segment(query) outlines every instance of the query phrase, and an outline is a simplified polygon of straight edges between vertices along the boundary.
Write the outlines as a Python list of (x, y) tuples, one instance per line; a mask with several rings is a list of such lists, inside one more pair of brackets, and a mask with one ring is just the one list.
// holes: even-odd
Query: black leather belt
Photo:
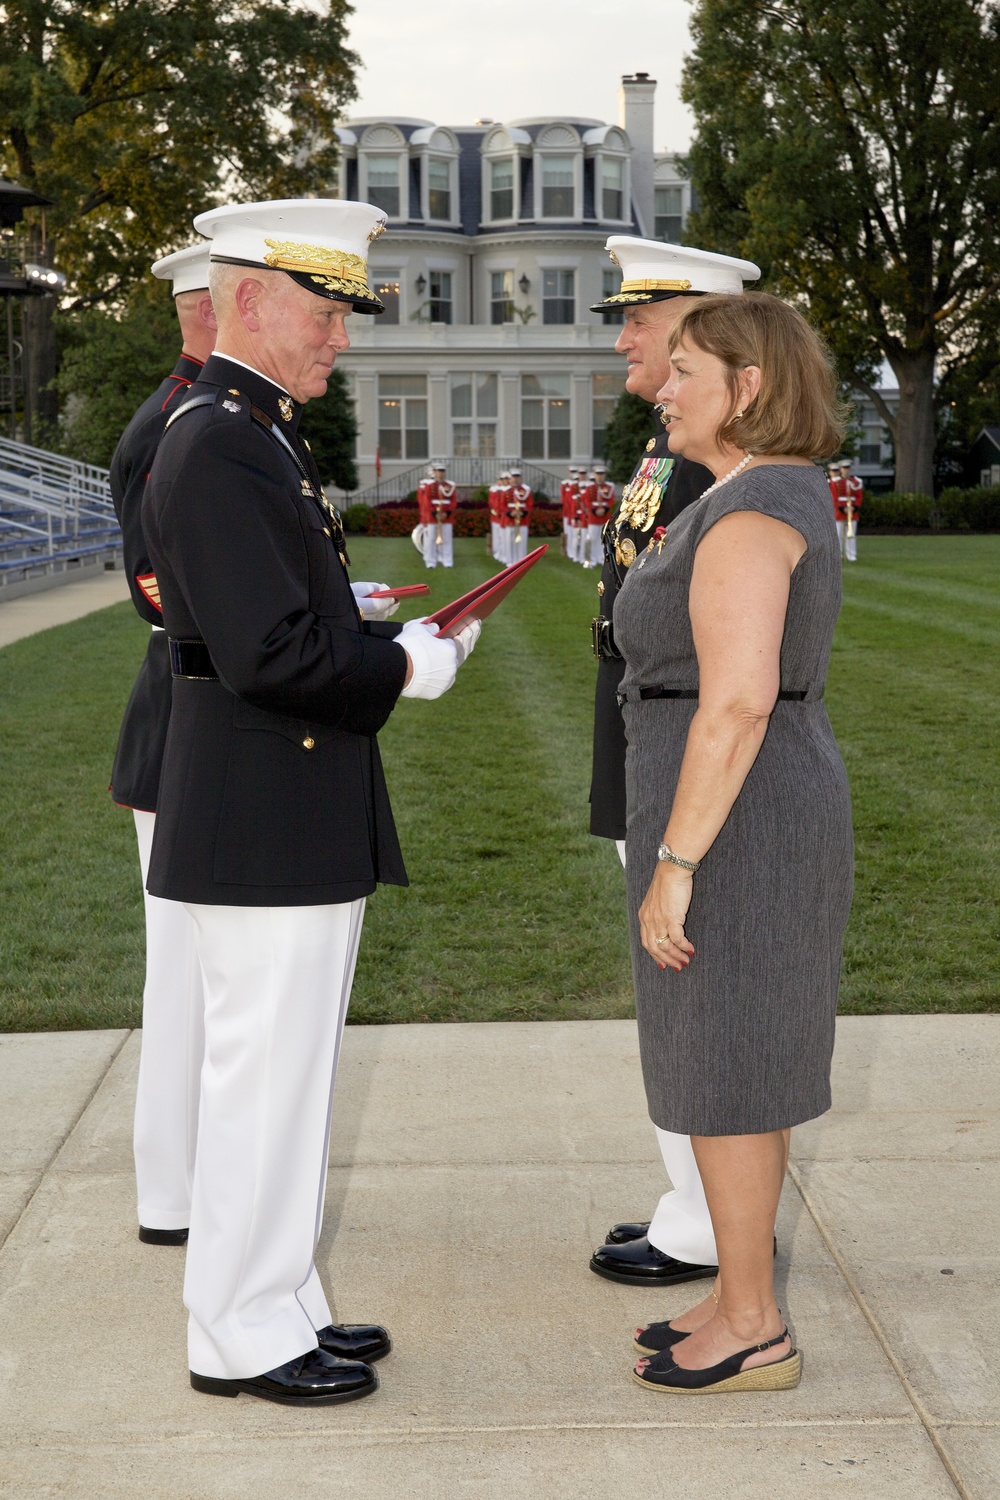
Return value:
[[(616, 694), (619, 707), (623, 706), (630, 698), (634, 700), (667, 699), (675, 699), (698, 700), (700, 690), (652, 686), (639, 689), (637, 693), (634, 691)], [(808, 690), (780, 690), (777, 696), (779, 701), (802, 701), (806, 699)]]
[(205, 642), (199, 639), (189, 640), (178, 640), (171, 638), (169, 644), (172, 677), (212, 681), (220, 680)]

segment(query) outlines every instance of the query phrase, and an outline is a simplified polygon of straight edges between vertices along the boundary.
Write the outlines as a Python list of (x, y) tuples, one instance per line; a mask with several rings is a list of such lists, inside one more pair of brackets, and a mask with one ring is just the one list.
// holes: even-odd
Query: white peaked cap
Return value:
[(208, 245), (202, 242), (173, 253), (157, 260), (151, 267), (153, 275), (160, 279), (172, 281), (172, 295), (176, 296), (187, 291), (208, 290), (210, 251)]
[(741, 295), (744, 282), (759, 280), (761, 270), (751, 262), (706, 251), (628, 236), (617, 235), (609, 238), (605, 247), (613, 261), (621, 268), (623, 277), (620, 290), (594, 306), (592, 310), (650, 303), (685, 293), (720, 293)]
[(308, 290), (331, 299), (350, 302), (357, 311), (378, 313), (385, 307), (367, 284), (367, 260), (369, 244), (383, 232), (386, 222), (385, 212), (366, 203), (324, 198), (309, 198), (226, 205), (197, 215), (193, 227), (211, 240), (211, 261), (282, 270)]

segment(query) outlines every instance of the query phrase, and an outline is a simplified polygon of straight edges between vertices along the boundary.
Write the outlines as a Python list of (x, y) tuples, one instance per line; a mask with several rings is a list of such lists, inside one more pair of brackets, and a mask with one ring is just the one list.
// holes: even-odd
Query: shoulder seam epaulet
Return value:
[(203, 394), (188, 400), (174, 412), (170, 416), (164, 428), (164, 433), (183, 415), (198, 408), (215, 403), (216, 399), (215, 395)]

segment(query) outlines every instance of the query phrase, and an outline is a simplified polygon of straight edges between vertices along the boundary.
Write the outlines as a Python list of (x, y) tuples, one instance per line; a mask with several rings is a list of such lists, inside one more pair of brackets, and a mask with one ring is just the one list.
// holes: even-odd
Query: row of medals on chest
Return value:
[(620, 536), (622, 529), (626, 527), (636, 531), (647, 532), (652, 525), (661, 504), (663, 488), (673, 466), (673, 457), (658, 459), (649, 457), (655, 446), (656, 439), (650, 439), (643, 459), (637, 472), (623, 490), (618, 512), (611, 523), (615, 558), (620, 566), (627, 568), (636, 560), (637, 550), (632, 538)]

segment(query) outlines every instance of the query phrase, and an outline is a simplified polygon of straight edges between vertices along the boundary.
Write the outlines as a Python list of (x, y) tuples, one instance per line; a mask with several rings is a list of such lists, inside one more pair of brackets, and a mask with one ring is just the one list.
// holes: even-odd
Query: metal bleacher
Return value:
[(113, 565), (122, 548), (122, 540), (109, 489), (108, 470), (0, 437), (0, 600), (9, 586), (61, 574), (71, 577), (83, 568), (101, 562)]

